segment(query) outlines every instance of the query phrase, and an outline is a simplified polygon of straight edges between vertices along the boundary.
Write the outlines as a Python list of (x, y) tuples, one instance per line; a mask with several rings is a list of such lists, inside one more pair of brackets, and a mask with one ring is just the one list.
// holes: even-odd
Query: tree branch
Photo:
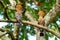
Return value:
[(41, 28), (47, 31), (52, 33), (59, 38), (60, 38), (60, 34), (59, 34), (53, 30), (50, 29), (50, 28), (40, 25), (30, 22), (26, 21), (22, 21), (23, 23), (33, 25), (34, 27)]
[(4, 14), (7, 18), (8, 20), (12, 20), (11, 19), (8, 14), (7, 11), (7, 7), (8, 9), (7, 5), (4, 4), (3, 0), (0, 0), (0, 2), (3, 7), (3, 12), (6, 14)]
[(6, 33), (9, 34), (11, 36), (12, 40), (14, 40), (14, 37), (12, 31), (11, 31), (6, 28), (0, 28), (0, 31), (4, 32), (8, 32)]
[(12, 39), (6, 36), (4, 36), (0, 38), (2, 39), (0, 40), (10, 40)]
[(6, 32), (1, 32), (0, 30), (0, 38), (5, 35), (8, 33)]
[[(53, 30), (47, 27), (40, 25), (27, 21), (22, 20), (22, 23), (32, 25), (35, 27), (44, 29), (45, 30), (52, 33), (59, 38), (60, 38), (60, 34), (59, 34)], [(12, 22), (17, 23), (17, 21), (16, 20), (8, 21), (4, 20), (6, 21), (2, 20), (0, 20), (0, 22)], [(3, 28), (3, 30), (4, 30), (4, 29)]]
[(0, 30), (0, 38), (3, 40), (11, 40), (9, 37), (5, 36), (7, 34), (6, 30), (5, 32), (1, 32)]
[[(6, 7), (2, 4), (5, 2), (0, 1), (3, 6), (4, 10), (3, 9), (4, 13), (5, 17), (6, 16), (8, 20), (12, 20), (11, 19), (8, 14), (7, 11), (8, 7), (6, 5)], [(7, 29), (7, 33), (11, 36), (12, 40), (15, 40), (15, 38), (12, 32), (8, 30)], [(16, 4), (15, 5), (15, 0), (9, 0), (11, 4), (12, 7), (14, 8)], [(19, 35), (18, 33), (17, 35)], [(4, 31), (4, 30), (3, 29), (3, 31)], [(14, 29), (14, 31), (15, 31), (15, 30)]]
[[(58, 6), (56, 3), (55, 7), (54, 6), (52, 10), (49, 11), (49, 13), (44, 18), (45, 19), (45, 24), (47, 25), (47, 24), (49, 24), (50, 21), (51, 21), (51, 19), (53, 19), (56, 16), (56, 14), (59, 10), (60, 9), (60, 6)], [(60, 35), (58, 33), (48, 28), (34, 23), (36, 23), (28, 22), (28, 21), (22, 21), (23, 23), (29, 24), (42, 29), (41, 28), (46, 30), (56, 35), (58, 38), (60, 38)], [(17, 23), (17, 21), (16, 20), (8, 20), (8, 21), (5, 20), (0, 20), (0, 22), (14, 22), (14, 23)], [(57, 1), (60, 2), (59, 0)], [(60, 4), (59, 5), (60, 5)], [(53, 15), (52, 14), (53, 14)], [(48, 19), (49, 19), (49, 20)]]
[(16, 1), (14, 0), (9, 0), (10, 3), (12, 7), (15, 7), (16, 3)]
[(60, 1), (60, 0), (56, 0), (56, 5), (54, 6), (53, 7), (47, 14), (44, 18), (45, 20), (45, 25), (47, 25), (53, 21), (54, 19), (59, 13), (56, 13), (60, 11), (60, 3), (59, 5)]
[(37, 24), (37, 22), (35, 18), (33, 18), (31, 14), (29, 14), (28, 10), (27, 12), (26, 10), (25, 15), (31, 22), (33, 22)]
[(1, 0), (0, 1), (1, 5), (5, 8), (6, 7), (3, 1)]
[(14, 0), (9, 0), (10, 4), (8, 8), (8, 9), (15, 10), (16, 1)]
[(7, 28), (0, 28), (0, 31), (4, 32), (8, 30)]
[(11, 20), (11, 18), (9, 16), (7, 12), (7, 8), (4, 8), (4, 12), (5, 14), (4, 15), (8, 18), (6, 19)]
[(13, 31), (15, 40), (18, 40), (19, 38), (20, 28), (21, 27), (17, 25), (20, 23), (15, 23), (14, 26), (14, 33)]

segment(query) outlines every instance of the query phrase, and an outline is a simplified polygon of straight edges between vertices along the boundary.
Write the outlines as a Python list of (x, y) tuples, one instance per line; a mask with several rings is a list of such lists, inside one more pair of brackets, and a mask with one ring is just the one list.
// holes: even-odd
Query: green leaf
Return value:
[(3, 0), (5, 4), (9, 4), (10, 3), (9, 0)]
[(13, 10), (7, 9), (8, 16), (13, 19), (15, 19), (15, 11)]
[(55, 40), (59, 40), (56, 38), (55, 36)]
[(46, 34), (45, 33), (46, 37), (45, 35), (46, 40), (50, 39), (47, 37), (50, 37)]
[(53, 37), (55, 36), (51, 33), (49, 32), (46, 32), (47, 36), (52, 38)]

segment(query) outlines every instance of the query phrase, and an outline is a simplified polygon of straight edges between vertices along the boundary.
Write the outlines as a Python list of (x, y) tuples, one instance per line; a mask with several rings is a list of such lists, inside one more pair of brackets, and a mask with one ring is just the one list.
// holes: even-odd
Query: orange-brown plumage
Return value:
[(18, 4), (15, 6), (16, 10), (15, 15), (16, 19), (19, 23), (18, 22), (18, 26), (21, 26), (22, 22), (21, 23), (22, 18), (23, 8), (21, 4)]
[(16, 5), (16, 9), (21, 10), (22, 9), (22, 5), (18, 4)]
[(38, 22), (40, 23), (38, 24), (43, 24), (44, 20), (44, 18), (43, 17), (39, 17)]
[(43, 17), (45, 14), (43, 13), (45, 12), (41, 10), (41, 11), (38, 12), (38, 15)]
[(44, 13), (42, 10), (38, 12), (39, 18), (38, 20), (39, 24), (43, 24), (44, 18), (43, 19)]

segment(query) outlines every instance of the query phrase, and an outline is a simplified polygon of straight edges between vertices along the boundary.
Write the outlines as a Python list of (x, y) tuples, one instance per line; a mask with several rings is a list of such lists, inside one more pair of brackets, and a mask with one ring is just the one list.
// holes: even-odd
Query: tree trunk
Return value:
[(19, 32), (20, 26), (19, 28), (18, 23), (15, 23), (14, 30), (14, 38), (15, 40), (19, 40)]
[(45, 33), (44, 36), (40, 36), (40, 29), (38, 28), (36, 28), (36, 40), (45, 40)]

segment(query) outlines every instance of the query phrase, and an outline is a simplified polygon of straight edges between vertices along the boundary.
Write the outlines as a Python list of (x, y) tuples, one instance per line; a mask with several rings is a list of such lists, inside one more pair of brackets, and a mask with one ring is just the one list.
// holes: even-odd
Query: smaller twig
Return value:
[(30, 14), (29, 13), (27, 10), (25, 13), (25, 16), (32, 22), (33, 22), (37, 24), (37, 22), (35, 18)]
[(0, 32), (0, 38), (7, 34), (6, 30), (5, 32)]
[(16, 20), (0, 20), (0, 22), (9, 22), (18, 23)]
[(8, 33), (10, 35), (12, 40), (15, 40), (14, 36), (12, 31), (7, 31), (7, 35)]
[(10, 19), (11, 21), (11, 19), (8, 14), (7, 12), (7, 8), (4, 8), (4, 11), (5, 15), (9, 21)]
[(0, 31), (4, 32), (8, 30), (7, 28), (0, 28)]
[(3, 10), (5, 14), (4, 15), (9, 19), (7, 20), (11, 20), (11, 19), (8, 14), (7, 11), (7, 7), (8, 9), (7, 4), (6, 6), (2, 0), (0, 0), (1, 5), (2, 5), (4, 10)]
[(6, 7), (3, 1), (1, 0), (0, 1), (1, 5), (5, 8)]
[(0, 31), (5, 32), (7, 33), (5, 34), (9, 34), (11, 36), (12, 40), (14, 40), (14, 37), (12, 31), (11, 31), (6, 28), (0, 28)]
[(13, 8), (16, 4), (16, 1), (14, 0), (9, 0), (9, 1), (12, 7), (13, 5)]

